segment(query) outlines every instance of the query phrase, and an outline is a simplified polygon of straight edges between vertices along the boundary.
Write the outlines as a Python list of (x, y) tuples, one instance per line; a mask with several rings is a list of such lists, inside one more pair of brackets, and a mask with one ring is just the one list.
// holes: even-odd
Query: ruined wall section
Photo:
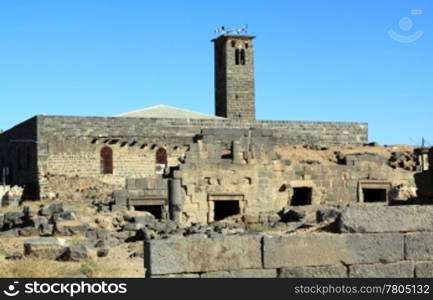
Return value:
[[(198, 222), (207, 223), (214, 221), (215, 201), (233, 200), (239, 202), (239, 213), (243, 215), (259, 215), (266, 212), (275, 213), (290, 205), (296, 188), (309, 188), (312, 192), (310, 205), (341, 204), (364, 202), (363, 188), (379, 187), (386, 190), (386, 200), (378, 204), (386, 205), (393, 199), (395, 190), (402, 186), (415, 190), (414, 172), (401, 168), (392, 168), (387, 157), (370, 153), (358, 153), (336, 158), (331, 161), (305, 159), (301, 160), (287, 159), (281, 153), (295, 151), (293, 145), (282, 145), (279, 140), (263, 131), (252, 131), (240, 129), (202, 129), (201, 139), (192, 145), (190, 150), (186, 155), (185, 162), (174, 173), (174, 178), (179, 180), (182, 187), (181, 222), (186, 224)], [(366, 146), (364, 152), (370, 149)]]

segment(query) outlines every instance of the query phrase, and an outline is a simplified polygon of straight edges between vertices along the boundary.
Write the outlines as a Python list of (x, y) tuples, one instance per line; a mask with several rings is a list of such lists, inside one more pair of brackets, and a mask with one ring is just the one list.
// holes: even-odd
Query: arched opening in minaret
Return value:
[(241, 65), (245, 65), (246, 61), (245, 51), (243, 48), (240, 52), (240, 63)]
[(235, 64), (238, 65), (240, 64), (240, 51), (241, 50), (237, 49), (235, 51)]

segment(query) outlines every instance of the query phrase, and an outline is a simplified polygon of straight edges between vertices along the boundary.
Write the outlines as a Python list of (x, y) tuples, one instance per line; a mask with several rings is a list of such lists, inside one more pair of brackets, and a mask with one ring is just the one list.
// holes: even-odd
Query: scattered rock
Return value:
[(334, 208), (323, 208), (325, 209), (321, 209), (317, 210), (316, 215), (316, 219), (317, 223), (321, 223), (323, 222), (335, 220), (339, 215), (341, 211), (341, 210)]
[(47, 259), (57, 259), (62, 256), (65, 251), (67, 247), (66, 243), (63, 239), (53, 238), (35, 238), (29, 239), (24, 242), (24, 256), (30, 256), (38, 258)]
[(97, 250), (97, 257), (103, 258), (101, 257), (107, 257), (109, 253), (109, 249), (107, 248), (101, 248)]
[(280, 214), (282, 223), (283, 222), (296, 222), (300, 221), (306, 217), (306, 213), (303, 211), (289, 207), (291, 208), (285, 208)]
[(61, 221), (55, 223), (55, 232), (61, 235), (71, 236), (69, 235), (84, 234), (88, 229), (90, 224), (86, 223), (77, 221)]
[(59, 259), (59, 260), (68, 261), (74, 261), (76, 262), (87, 259), (89, 257), (88, 255), (88, 251), (87, 247), (81, 244), (77, 244), (79, 245), (74, 245), (67, 247), (65, 251)]
[(15, 227), (21, 226), (23, 224), (23, 220), (21, 219), (25, 216), (24, 215), (22, 212), (8, 212), (4, 214), (3, 226), (3, 230), (6, 230), (11, 229)]
[(54, 225), (52, 224), (48, 224), (49, 223), (45, 224), (41, 224), (39, 228), (39, 233), (41, 237), (45, 237), (52, 236), (53, 234), (54, 229)]
[(33, 236), (39, 236), (39, 229), (34, 227), (26, 227), (18, 230), (20, 236), (26, 237)]
[(7, 260), (19, 260), (23, 259), (23, 254), (19, 253), (12, 253), (14, 254), (6, 255), (5, 258)]
[(49, 217), (53, 215), (54, 214), (59, 214), (63, 212), (63, 204), (61, 203), (50, 203), (52, 204), (43, 205), (39, 212), (40, 215)]
[(68, 221), (72, 221), (77, 220), (75, 213), (71, 211), (63, 211), (65, 212), (55, 215), (54, 220), (55, 222)]

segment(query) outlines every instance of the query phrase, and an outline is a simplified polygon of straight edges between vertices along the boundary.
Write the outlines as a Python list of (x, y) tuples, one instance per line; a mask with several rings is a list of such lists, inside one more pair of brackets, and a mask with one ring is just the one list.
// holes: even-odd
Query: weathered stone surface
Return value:
[(183, 274), (175, 274), (163, 275), (159, 275), (151, 276), (154, 278), (173, 278), (200, 278), (200, 276), (199, 274), (189, 273), (185, 273)]
[(415, 234), (409, 234), (405, 236), (405, 258), (408, 260), (433, 260), (433, 233), (417, 233)]
[(402, 260), (404, 255), (404, 246), (403, 235), (395, 234), (353, 234), (348, 235), (326, 234), (309, 234), (307, 235), (265, 236), (263, 242), (263, 255), (264, 267), (269, 269), (273, 268), (313, 266), (335, 265), (342, 262), (346, 264), (368, 263), (391, 262)]
[(39, 232), (38, 228), (30, 227), (26, 227), (18, 230), (19, 231), (19, 235), (23, 237), (35, 236), (39, 236)]
[(83, 234), (88, 230), (89, 226), (89, 224), (83, 222), (75, 221), (59, 221), (61, 222), (56, 222), (55, 227), (56, 233), (61, 234), (59, 235), (64, 235), (68, 236), (78, 234)]
[(74, 245), (67, 247), (65, 251), (62, 255), (60, 259), (66, 261), (76, 261), (76, 262), (87, 259), (89, 257), (88, 254), (88, 250), (86, 246), (79, 244), (78, 245)]
[(17, 212), (13, 211), (11, 212), (6, 212), (4, 215), (4, 219), (3, 221), (4, 225), (3, 229), (11, 229), (22, 224), (23, 222), (22, 217), (23, 219), (24, 215), (22, 212)]
[(416, 263), (415, 266), (415, 277), (418, 278), (433, 278), (433, 262), (425, 262), (423, 263)]
[(335, 219), (340, 215), (341, 211), (341, 209), (329, 208), (323, 208), (325, 209), (321, 209), (317, 210), (316, 215), (316, 219), (317, 223), (319, 223), (334, 219)]
[(433, 206), (420, 206), (412, 205), (410, 206), (377, 206), (359, 207), (361, 206), (348, 207), (343, 210), (337, 221), (339, 232), (364, 233), (406, 232), (423, 231), (433, 231)]
[(64, 253), (66, 249), (66, 244), (63, 239), (53, 238), (32, 238), (34, 239), (29, 239), (24, 242), (24, 254), (27, 256), (31, 256), (39, 258), (50, 259), (56, 259), (60, 257)]
[(222, 238), (201, 238), (191, 237), (187, 239), (183, 238), (176, 238), (161, 240), (153, 240), (145, 242), (145, 262), (148, 275), (157, 275), (181, 273), (190, 273), (226, 270), (253, 269), (257, 269), (262, 267), (261, 256), (261, 237), (256, 235), (250, 235), (248, 236), (230, 236)]
[(63, 212), (63, 204), (61, 203), (53, 203), (45, 205), (40, 209), (40, 210), (39, 214), (43, 216), (52, 216), (52, 215), (57, 213), (58, 214)]
[(245, 270), (222, 271), (210, 272), (201, 274), (201, 278), (275, 278), (277, 277), (277, 273), (276, 269), (249, 269)]
[(51, 236), (53, 235), (54, 225), (52, 224), (41, 224), (41, 227), (40, 225), (39, 230), (40, 236), (44, 237)]
[(285, 208), (281, 213), (281, 221), (284, 222), (298, 222), (305, 218), (306, 217), (306, 213), (303, 211), (298, 209), (294, 209), (291, 207), (287, 207), (289, 208)]
[(32, 227), (39, 228), (43, 225), (47, 225), (49, 223), (47, 218), (42, 216), (34, 216), (36, 217), (32, 217), (25, 223)]
[(348, 273), (346, 267), (342, 265), (333, 265), (335, 266), (312, 267), (303, 267), (285, 268), (281, 269), (278, 277), (281, 278), (343, 278), (347, 277)]
[(70, 221), (75, 220), (77, 219), (75, 213), (71, 211), (65, 211), (61, 213), (55, 215), (54, 221), (56, 222), (65, 221)]
[(414, 277), (414, 264), (411, 262), (397, 262), (399, 263), (381, 264), (376, 264), (354, 265), (349, 267), (349, 277), (354, 278), (410, 278)]

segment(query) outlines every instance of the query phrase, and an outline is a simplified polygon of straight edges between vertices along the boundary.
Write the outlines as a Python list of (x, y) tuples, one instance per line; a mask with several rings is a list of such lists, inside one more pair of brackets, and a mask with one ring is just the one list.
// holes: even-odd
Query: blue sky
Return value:
[[(213, 114), (213, 49), (210, 40), (215, 37), (214, 28), (221, 25), (236, 28), (248, 23), (251, 35), (255, 35), (256, 98), (258, 119), (285, 120), (364, 121), (370, 124), (370, 140), (386, 144), (406, 143), (418, 145), (423, 137), (433, 144), (433, 2), (429, 0), (328, 0), (211, 1), (75, 0), (5, 0), (0, 2), (0, 128), (6, 129), (36, 114), (107, 116), (158, 104), (164, 104)], [(402, 43), (392, 38), (387, 32), (392, 29), (400, 37), (411, 37), (421, 30), (424, 35), (410, 43)]]

